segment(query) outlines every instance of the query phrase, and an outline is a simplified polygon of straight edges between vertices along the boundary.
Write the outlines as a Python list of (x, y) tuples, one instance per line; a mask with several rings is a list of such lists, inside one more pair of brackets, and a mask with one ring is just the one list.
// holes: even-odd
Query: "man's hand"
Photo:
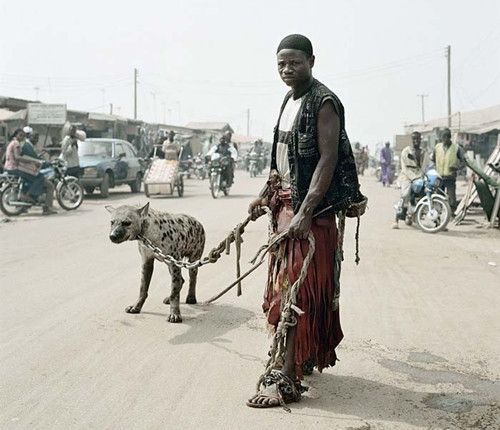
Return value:
[(293, 218), (290, 224), (288, 236), (293, 239), (307, 239), (309, 233), (311, 228), (312, 220), (312, 215), (305, 215), (299, 212)]
[(251, 216), (251, 220), (254, 221), (265, 213), (264, 206), (265, 208), (268, 204), (268, 200), (265, 198), (259, 197), (250, 203), (248, 210), (248, 212)]

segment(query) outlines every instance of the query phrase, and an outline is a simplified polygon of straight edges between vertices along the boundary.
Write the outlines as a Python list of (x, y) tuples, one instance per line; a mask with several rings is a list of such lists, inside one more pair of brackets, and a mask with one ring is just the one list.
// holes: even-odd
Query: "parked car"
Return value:
[(101, 138), (89, 138), (79, 144), (79, 150), (80, 166), (83, 170), (83, 174), (81, 178), (81, 183), (87, 194), (92, 194), (96, 188), (100, 188), (100, 193), (102, 197), (109, 197), (109, 189), (121, 184), (128, 184), (134, 193), (140, 192), (144, 171), (142, 159), (138, 158), (135, 150), (129, 142), (117, 139)]

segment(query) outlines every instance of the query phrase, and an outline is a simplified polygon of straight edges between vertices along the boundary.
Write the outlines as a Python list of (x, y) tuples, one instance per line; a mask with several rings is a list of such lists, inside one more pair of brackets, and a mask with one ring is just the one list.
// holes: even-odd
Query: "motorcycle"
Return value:
[(251, 178), (261, 174), (263, 169), (263, 157), (260, 155), (254, 152), (253, 152), (249, 154), (248, 163), (248, 169)]
[(190, 179), (194, 169), (193, 168), (193, 161), (190, 155), (188, 158), (179, 161), (179, 171), (182, 175), (188, 177), (186, 178)]
[[(57, 159), (50, 162), (46, 162), (47, 167), (43, 167), (40, 171), (44, 176), (54, 184), (56, 200), (61, 207), (66, 210), (75, 210), (82, 204), (84, 193), (83, 188), (76, 177), (70, 176), (65, 176), (66, 168), (66, 164), (62, 159)], [(30, 207), (35, 206), (42, 207), (45, 202), (45, 194), (42, 194), (35, 203), (27, 202), (21, 200), (21, 195), (25, 186), (25, 181), (20, 177), (6, 173), (0, 174), (0, 209), (6, 216), (16, 216), (27, 211)]]
[(398, 219), (405, 221), (405, 224), (410, 226), (415, 222), (420, 229), (427, 233), (436, 233), (445, 229), (451, 218), (452, 212), (446, 193), (439, 188), (442, 181), (441, 177), (434, 168), (430, 168), (423, 176), (412, 181), (411, 186), (411, 193), (410, 204), (405, 208), (400, 208), (396, 207)]
[(207, 170), (206, 165), (204, 161), (201, 156), (200, 157), (199, 155), (194, 158), (193, 163), (193, 172), (197, 179), (201, 179), (202, 180), (206, 179), (207, 174)]
[(226, 197), (229, 193), (230, 186), (227, 178), (227, 172), (230, 166), (231, 160), (229, 156), (222, 156), (218, 153), (214, 153), (211, 157), (209, 164), (209, 177), (211, 194), (214, 199), (218, 198), (220, 190)]

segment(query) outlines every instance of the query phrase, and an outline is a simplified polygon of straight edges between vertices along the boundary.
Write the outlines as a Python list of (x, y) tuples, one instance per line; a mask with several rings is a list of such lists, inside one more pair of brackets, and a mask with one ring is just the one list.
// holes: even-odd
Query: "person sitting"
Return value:
[(221, 137), (218, 145), (214, 146), (208, 151), (207, 156), (209, 158), (215, 153), (219, 154), (222, 157), (227, 157), (230, 161), (226, 174), (229, 188), (233, 184), (234, 180), (234, 165), (238, 157), (237, 152), (233, 145), (228, 141), (225, 135), (221, 136)]
[[(15, 130), (7, 147), (6, 156), (5, 169), (8, 173), (22, 178), (30, 184), (27, 191), (21, 194), (21, 200), (32, 204), (35, 204), (44, 191), (45, 180), (43, 175), (39, 173), (39, 169), (42, 165), (42, 161), (25, 155), (21, 155), (22, 145), (26, 138), (25, 132), (20, 128)], [(55, 211), (52, 211), (46, 202), (43, 208), (43, 214), (51, 214)]]
[[(38, 141), (39, 136), (37, 133), (33, 133), (33, 128), (27, 126), (23, 128), (24, 133), (25, 131), (26, 138), (21, 146), (21, 155), (33, 158), (39, 160), (43, 163), (44, 161), (40, 155), (36, 152), (35, 147)], [(50, 212), (55, 213), (53, 210), (54, 190), (54, 186), (52, 182), (44, 176), (42, 175), (44, 181), (44, 185), (46, 192), (46, 196), (45, 205), (47, 209), (46, 212)]]
[(401, 171), (398, 178), (398, 182), (401, 188), (401, 194), (400, 199), (396, 207), (397, 211), (394, 223), (392, 227), (394, 229), (399, 229), (398, 223), (399, 217), (398, 215), (405, 212), (411, 197), (411, 185), (412, 181), (422, 176), (422, 170), (424, 158), (424, 153), (421, 148), (421, 135), (417, 130), (411, 134), (412, 141), (412, 145), (404, 148), (401, 154)]

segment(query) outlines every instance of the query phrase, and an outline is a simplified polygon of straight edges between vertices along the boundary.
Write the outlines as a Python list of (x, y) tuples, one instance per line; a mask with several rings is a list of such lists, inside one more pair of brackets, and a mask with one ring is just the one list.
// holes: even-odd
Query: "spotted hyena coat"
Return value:
[[(165, 254), (173, 256), (177, 260), (186, 259), (191, 262), (200, 259), (203, 253), (205, 242), (205, 233), (202, 224), (193, 217), (183, 214), (172, 214), (149, 209), (149, 203), (141, 208), (130, 206), (121, 206), (117, 208), (106, 207), (111, 214), (111, 224), (110, 239), (115, 243), (119, 243), (129, 240), (137, 240), (139, 234), (148, 239)], [(148, 294), (149, 285), (152, 277), (155, 259), (152, 251), (139, 240), (139, 250), (142, 260), (142, 273), (139, 297), (136, 303), (124, 309), (128, 313), (140, 313)], [(168, 264), (171, 277), (171, 294), (165, 298), (164, 303), (170, 305), (170, 314), (167, 321), (175, 323), (182, 321), (179, 303), (180, 292), (184, 282), (180, 268), (170, 264)], [(186, 300), (187, 304), (196, 304), (196, 285), (198, 269), (189, 269), (189, 288)]]

